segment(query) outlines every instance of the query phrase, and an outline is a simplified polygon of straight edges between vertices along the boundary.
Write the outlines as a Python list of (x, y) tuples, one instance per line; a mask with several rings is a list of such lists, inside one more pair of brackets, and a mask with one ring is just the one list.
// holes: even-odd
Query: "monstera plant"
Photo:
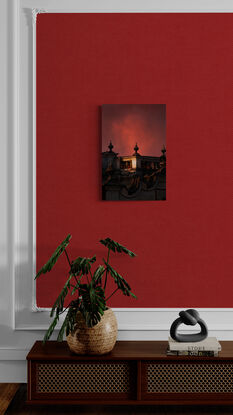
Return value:
[[(99, 241), (107, 250), (107, 255), (102, 264), (97, 266), (93, 269), (96, 260), (96, 256), (89, 258), (80, 256), (73, 260), (70, 259), (67, 251), (67, 247), (70, 243), (71, 235), (69, 234), (60, 245), (59, 245), (46, 264), (40, 269), (35, 278), (36, 279), (52, 270), (60, 256), (65, 253), (68, 266), (68, 276), (62, 289), (51, 309), (50, 316), (53, 320), (44, 337), (44, 342), (49, 340), (58, 322), (61, 315), (66, 311), (66, 314), (58, 334), (57, 340), (62, 341), (65, 333), (67, 337), (73, 333), (77, 324), (77, 314), (81, 315), (82, 319), (85, 323), (86, 327), (92, 328), (100, 322), (106, 310), (108, 310), (107, 302), (119, 289), (125, 296), (137, 297), (132, 293), (130, 285), (127, 282), (110, 264), (110, 253), (122, 253), (134, 258), (136, 255), (124, 246), (108, 238)], [(110, 295), (106, 298), (106, 288), (110, 277), (114, 280), (116, 287)], [(68, 305), (66, 298), (68, 295)]]

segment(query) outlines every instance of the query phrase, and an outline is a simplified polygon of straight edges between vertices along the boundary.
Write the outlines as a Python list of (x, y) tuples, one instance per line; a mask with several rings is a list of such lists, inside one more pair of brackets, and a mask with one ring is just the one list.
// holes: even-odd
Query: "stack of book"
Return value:
[(221, 350), (221, 345), (215, 337), (209, 337), (202, 341), (198, 342), (177, 342), (170, 337), (169, 336), (168, 343), (167, 355), (184, 356), (211, 356), (209, 357), (215, 356), (213, 357), (218, 356), (218, 354)]

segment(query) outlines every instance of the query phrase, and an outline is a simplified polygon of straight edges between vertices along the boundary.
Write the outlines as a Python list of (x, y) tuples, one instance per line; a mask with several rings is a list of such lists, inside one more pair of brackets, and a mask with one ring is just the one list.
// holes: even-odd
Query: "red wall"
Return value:
[[(100, 262), (105, 252), (97, 240), (110, 236), (137, 253), (137, 258), (116, 257), (113, 262), (120, 272), (127, 277), (139, 300), (131, 300), (118, 294), (110, 304), (116, 307), (233, 307), (232, 257), (233, 159), (233, 14), (40, 14), (37, 25), (37, 268), (41, 267), (61, 240), (70, 232), (73, 236), (69, 252), (72, 257), (97, 254)], [(100, 105), (110, 103), (165, 103), (167, 107), (167, 201), (143, 202), (107, 202), (101, 200), (100, 154), (101, 146)], [(37, 306), (50, 306), (63, 285), (67, 270), (64, 257), (54, 271), (38, 279)]]

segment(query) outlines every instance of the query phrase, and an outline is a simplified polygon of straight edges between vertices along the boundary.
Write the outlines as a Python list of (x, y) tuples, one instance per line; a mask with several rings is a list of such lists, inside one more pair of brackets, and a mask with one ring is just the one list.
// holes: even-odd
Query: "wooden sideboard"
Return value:
[(222, 350), (218, 357), (166, 356), (167, 341), (119, 341), (111, 353), (100, 356), (84, 356), (72, 354), (69, 349), (66, 342), (57, 343), (52, 341), (48, 342), (43, 347), (42, 342), (37, 341), (32, 348), (27, 357), (28, 363), (28, 398), (27, 403), (36, 405), (43, 404), (107, 404), (112, 405), (129, 404), (133, 405), (190, 404), (226, 404), (233, 405), (233, 342), (227, 341), (221, 342)]

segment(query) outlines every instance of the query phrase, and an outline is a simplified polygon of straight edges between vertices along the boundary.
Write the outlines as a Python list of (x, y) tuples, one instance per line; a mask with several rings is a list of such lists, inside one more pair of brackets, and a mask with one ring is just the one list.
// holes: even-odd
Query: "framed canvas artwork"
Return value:
[(166, 147), (165, 138), (166, 116), (166, 106), (162, 104), (111, 104), (102, 106), (102, 200), (109, 200), (125, 201), (133, 200), (166, 200)]

